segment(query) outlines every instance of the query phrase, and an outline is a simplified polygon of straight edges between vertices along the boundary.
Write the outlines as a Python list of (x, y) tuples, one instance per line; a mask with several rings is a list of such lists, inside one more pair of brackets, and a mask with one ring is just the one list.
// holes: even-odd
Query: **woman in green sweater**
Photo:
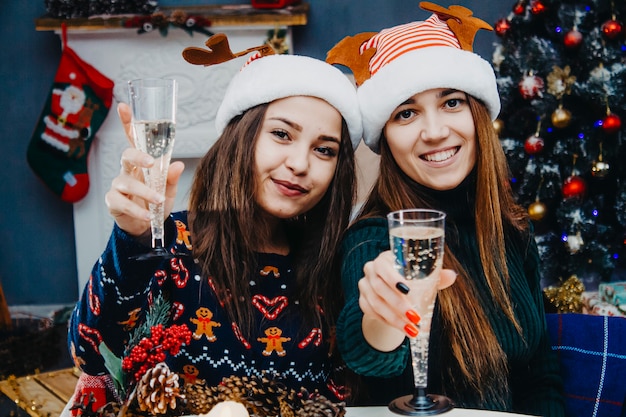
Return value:
[(403, 278), (395, 269), (389, 243), (386, 215), (393, 210), (416, 207), (446, 211), (446, 249), (438, 299), (433, 316), (429, 354), (429, 392), (448, 395), (458, 407), (511, 411), (544, 416), (563, 416), (564, 409), (558, 363), (549, 346), (540, 283), (539, 256), (526, 211), (515, 203), (508, 181), (508, 166), (492, 122), (499, 113), (500, 105), (495, 76), (489, 63), (471, 51), (474, 35), (479, 28), (492, 29), (486, 23), (471, 16), (471, 11), (457, 5), (447, 9), (428, 3), (421, 3), (422, 8), (435, 12), (428, 20), (344, 39), (329, 53), (328, 61), (350, 66), (355, 74), (364, 126), (364, 142), (380, 156), (380, 175), (360, 213), (344, 238), (342, 274), (346, 303), (337, 324), (337, 345), (348, 367), (362, 378), (353, 390), (353, 404), (383, 404), (414, 391), (407, 338), (417, 335), (419, 321)]

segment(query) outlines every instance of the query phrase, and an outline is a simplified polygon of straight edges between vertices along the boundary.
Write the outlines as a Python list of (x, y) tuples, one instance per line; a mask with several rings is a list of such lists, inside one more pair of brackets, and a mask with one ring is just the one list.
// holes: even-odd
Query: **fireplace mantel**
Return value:
[[(119, 19), (74, 19), (63, 21), (44, 17), (36, 21), (36, 30), (53, 30), (60, 34), (61, 22), (66, 22), (68, 44), (77, 54), (115, 82), (114, 99), (111, 110), (92, 143), (88, 159), (90, 186), (88, 194), (73, 206), (79, 295), (88, 279), (92, 267), (105, 247), (113, 225), (113, 220), (106, 209), (104, 198), (113, 178), (119, 173), (121, 154), (128, 144), (115, 109), (118, 101), (127, 102), (126, 83), (129, 79), (151, 77), (170, 77), (179, 80), (177, 135), (173, 159), (182, 160), (186, 164), (175, 209), (185, 209), (188, 190), (197, 161), (217, 139), (214, 123), (215, 114), (229, 81), (245, 61), (246, 57), (213, 67), (190, 66), (181, 56), (182, 49), (189, 46), (205, 47), (206, 35), (195, 32), (192, 37), (184, 30), (172, 27), (164, 37), (157, 31), (139, 34), (136, 29), (123, 28)], [(204, 6), (201, 11), (213, 24), (207, 29), (214, 33), (221, 32), (227, 34), (231, 49), (235, 52), (263, 44), (274, 30), (285, 30), (285, 43), (292, 50), (290, 26), (306, 24), (307, 3), (288, 13), (277, 11), (247, 11), (239, 14), (224, 10), (224, 6)], [(197, 7), (187, 13), (200, 13)]]

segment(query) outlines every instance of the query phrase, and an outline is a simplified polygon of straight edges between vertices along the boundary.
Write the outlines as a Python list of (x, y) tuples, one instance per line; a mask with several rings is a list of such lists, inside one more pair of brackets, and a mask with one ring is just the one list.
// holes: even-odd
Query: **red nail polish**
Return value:
[(405, 314), (406, 316), (412, 323), (417, 324), (418, 324), (421, 319), (421, 318), (417, 312), (413, 310), (407, 310), (407, 312)]
[(404, 330), (409, 337), (416, 337), (418, 334), (418, 328), (411, 324), (407, 324), (406, 326), (405, 324)]

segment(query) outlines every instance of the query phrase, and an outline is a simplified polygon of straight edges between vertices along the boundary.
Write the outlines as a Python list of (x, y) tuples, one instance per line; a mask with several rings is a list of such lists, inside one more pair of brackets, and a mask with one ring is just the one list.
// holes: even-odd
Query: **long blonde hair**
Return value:
[[(482, 265), (491, 296), (521, 335), (521, 329), (515, 317), (508, 293), (510, 285), (505, 249), (505, 229), (524, 233), (528, 227), (525, 210), (516, 203), (509, 184), (509, 172), (507, 162), (486, 107), (472, 96), (467, 97), (475, 124), (477, 143), (475, 219), (478, 248)], [(451, 250), (447, 247), (443, 266), (459, 273), (454, 285), (439, 293), (438, 301), (444, 332), (454, 361), (458, 365), (461, 375), (448, 366), (444, 376), (459, 390), (470, 389), (477, 394), (481, 402), (498, 400), (506, 402), (508, 382), (507, 358), (499, 343), (483, 306), (479, 303), (468, 303), (468, 300), (476, 300), (478, 292), (473, 282)], [(419, 194), (394, 160), (383, 133), (381, 137), (380, 174), (357, 219), (385, 216), (388, 212), (410, 207), (429, 207), (427, 197)]]

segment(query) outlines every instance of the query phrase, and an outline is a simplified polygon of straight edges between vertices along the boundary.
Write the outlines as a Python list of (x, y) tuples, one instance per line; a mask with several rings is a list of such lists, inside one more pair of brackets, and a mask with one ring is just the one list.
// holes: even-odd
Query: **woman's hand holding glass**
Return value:
[[(150, 220), (151, 216), (147, 203), (158, 203), (163, 197), (144, 183), (143, 168), (149, 168), (154, 163), (154, 159), (148, 154), (136, 149), (132, 133), (131, 112), (129, 105), (125, 103), (120, 103), (117, 108), (119, 117), (123, 126), (130, 145), (122, 154), (120, 174), (112, 182), (111, 187), (105, 196), (105, 202), (109, 212), (119, 227), (129, 234), (138, 238), (145, 236), (145, 243), (150, 245)], [(165, 195), (165, 216), (169, 215), (173, 208), (180, 177), (184, 169), (184, 164), (178, 160), (169, 165)]]
[[(359, 282), (359, 288), (360, 294), (359, 305), (364, 314), (363, 323), (363, 330), (365, 338), (372, 347), (382, 351), (391, 351), (398, 347), (403, 341), (406, 336), (415, 337), (417, 330), (415, 313), (423, 308), (416, 305), (416, 297), (410, 297), (416, 294), (416, 287), (411, 295), (411, 289), (416, 284), (415, 280), (406, 280), (398, 271), (395, 266), (395, 257), (391, 251), (385, 251), (364, 266), (364, 276)], [(448, 287), (454, 283), (457, 275), (453, 270), (443, 269), (440, 274), (438, 288), (440, 290)], [(398, 284), (405, 285), (410, 291), (406, 294), (398, 288)]]

